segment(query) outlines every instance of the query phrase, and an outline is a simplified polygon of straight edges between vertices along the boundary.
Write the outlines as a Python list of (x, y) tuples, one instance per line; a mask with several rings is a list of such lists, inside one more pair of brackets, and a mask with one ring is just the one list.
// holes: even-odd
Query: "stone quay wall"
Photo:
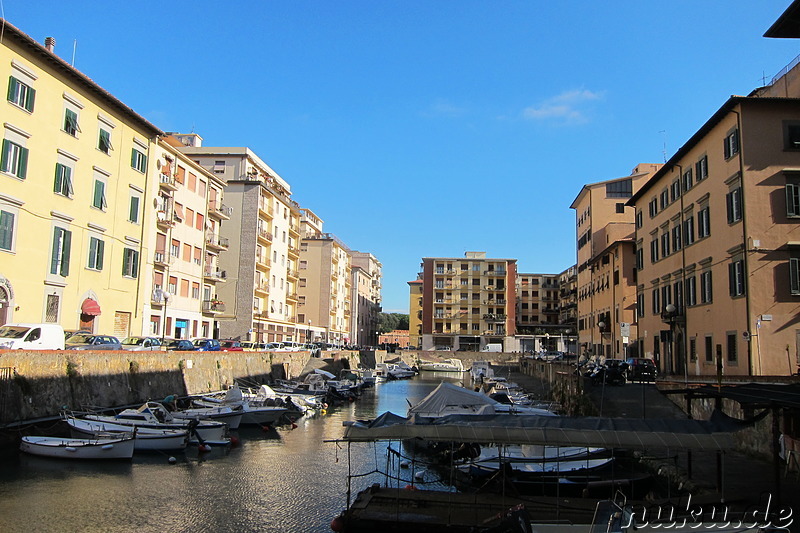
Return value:
[(110, 408), (140, 404), (148, 400), (160, 400), (171, 394), (181, 397), (223, 390), (238, 380), (255, 386), (282, 378), (292, 379), (302, 375), (307, 367), (322, 368), (335, 372), (342, 368), (356, 368), (384, 358), (381, 352), (322, 352), (323, 358), (314, 359), (309, 352), (154, 352), (69, 350), (61, 351), (18, 351), (2, 350), (0, 354), (0, 426), (56, 416), (63, 410), (77, 411), (101, 408)]

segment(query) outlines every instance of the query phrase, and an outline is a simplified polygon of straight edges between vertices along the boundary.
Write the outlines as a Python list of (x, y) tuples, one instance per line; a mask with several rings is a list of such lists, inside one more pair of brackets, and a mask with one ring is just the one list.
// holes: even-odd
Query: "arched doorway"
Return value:
[(81, 306), (80, 323), (78, 328), (94, 333), (95, 331), (94, 327), (95, 317), (101, 315), (101, 310), (97, 301), (91, 298), (87, 298), (83, 302)]

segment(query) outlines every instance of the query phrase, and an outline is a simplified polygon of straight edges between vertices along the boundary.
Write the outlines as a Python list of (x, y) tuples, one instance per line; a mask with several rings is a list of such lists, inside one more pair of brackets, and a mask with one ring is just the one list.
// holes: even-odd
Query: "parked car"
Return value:
[(611, 385), (624, 385), (626, 382), (626, 376), (628, 365), (626, 361), (619, 359), (612, 359), (608, 358), (601, 364), (596, 366), (589, 376), (593, 385), (605, 383)]
[(185, 339), (165, 339), (164, 345), (167, 351), (195, 351), (195, 347), (193, 343), (189, 340)]
[(65, 341), (71, 337), (72, 336), (78, 334), (91, 334), (92, 332), (88, 330), (82, 329), (78, 329), (80, 330), (65, 330), (64, 333), (64, 337)]
[(29, 324), (22, 323), (20, 324), (6, 324), (0, 327), (0, 349), (52, 350), (58, 349), (59, 350), (64, 349), (64, 333), (62, 327), (56, 324), (33, 323)]
[(241, 340), (240, 345), (242, 347), (243, 351), (255, 351), (256, 349), (257, 343), (254, 341), (242, 341)]
[(131, 351), (157, 351), (161, 350), (161, 340), (155, 337), (147, 337), (131, 336), (124, 339), (121, 343), (123, 349)]
[(194, 346), (195, 351), (220, 351), (221, 349), (219, 341), (217, 339), (203, 338), (195, 339), (192, 343)]
[(637, 358), (633, 357), (626, 360), (628, 366), (627, 373), (627, 377), (628, 381), (654, 381), (657, 376), (657, 368), (653, 360), (648, 358)]
[(114, 336), (105, 335), (81, 334), (77, 334), (70, 337), (65, 344), (65, 348), (69, 350), (121, 350), (122, 346), (118, 338)]
[(221, 351), (244, 351), (244, 348), (241, 342), (236, 340), (221, 340), (219, 342)]
[(291, 341), (283, 341), (283, 347), (281, 351), (289, 351), (293, 352), (300, 351), (304, 349), (304, 345), (303, 344)]

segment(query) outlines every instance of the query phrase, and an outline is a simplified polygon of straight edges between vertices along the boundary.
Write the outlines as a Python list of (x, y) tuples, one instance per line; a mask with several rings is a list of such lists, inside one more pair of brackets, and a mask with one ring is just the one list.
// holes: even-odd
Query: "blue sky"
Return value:
[(583, 184), (628, 175), (637, 163), (660, 162), (674, 153), (731, 94), (745, 95), (768, 80), (800, 53), (800, 42), (762, 38), (791, 0), (471, 1), (293, 1), (128, 3), (116, 2), (3, 0), (5, 18), (41, 43), (47, 35), (57, 38), (56, 52), (75, 66), (164, 131), (199, 132), (206, 146), (249, 146), (292, 186), (294, 200), (318, 213), (329, 230), (355, 250), (372, 252), (384, 264), (383, 308), (388, 312), (408, 310), (408, 281), (416, 278), (422, 256), (462, 257), (465, 251), (486, 251), (489, 257), (516, 258), (522, 272), (560, 272), (575, 262), (574, 212), (568, 208)]

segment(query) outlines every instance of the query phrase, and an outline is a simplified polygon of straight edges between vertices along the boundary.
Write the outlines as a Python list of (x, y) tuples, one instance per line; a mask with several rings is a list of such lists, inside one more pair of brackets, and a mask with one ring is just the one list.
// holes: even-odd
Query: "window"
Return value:
[(10, 76), (8, 90), (8, 101), (21, 107), (30, 112), (33, 112), (35, 97), (35, 89), (23, 82), (13, 76)]
[(800, 150), (800, 123), (790, 123), (784, 122), (784, 149), (789, 150)]
[(147, 156), (136, 148), (134, 147), (132, 150), (131, 162), (131, 166), (138, 171), (144, 173), (146, 172), (147, 164)]
[(660, 292), (658, 288), (652, 289), (652, 311), (654, 315), (658, 315), (661, 311), (660, 298)]
[(661, 289), (661, 302), (663, 307), (665, 307), (671, 303), (672, 303), (672, 292), (670, 289), (669, 285), (664, 285)]
[(700, 274), (700, 303), (709, 303), (713, 301), (712, 278), (712, 273), (709, 269), (709, 271), (705, 271)]
[(727, 160), (739, 153), (739, 137), (738, 130), (734, 128), (725, 138), (723, 142), (724, 154), (724, 158)]
[(661, 193), (660, 198), (660, 209), (662, 210), (669, 205), (669, 191), (668, 189), (664, 189)]
[(99, 129), (98, 145), (98, 149), (103, 153), (108, 154), (113, 148), (111, 144), (111, 133), (103, 128)]
[(643, 317), (645, 313), (645, 294), (641, 293), (637, 295), (637, 318), (639, 317)]
[(636, 250), (636, 266), (637, 270), (642, 270), (644, 266), (644, 261), (643, 256), (644, 252), (640, 245)]
[(0, 210), (0, 249), (9, 251), (13, 251), (14, 239), (14, 232), (15, 214), (4, 210)]
[(616, 203), (616, 213), (621, 214), (619, 213), (624, 213), (625, 204), (623, 203), (618, 203), (620, 202)]
[(729, 264), (729, 285), (730, 295), (733, 297), (741, 296), (745, 294), (744, 260), (740, 259)]
[(680, 280), (673, 284), (673, 292), (674, 304), (676, 308), (679, 312), (683, 312), (684, 304), (683, 284)]
[(55, 169), (54, 192), (57, 194), (67, 197), (72, 197), (73, 193), (72, 178), (71, 179), (72, 170), (70, 167), (60, 163), (57, 163)]
[(709, 206), (706, 206), (699, 211), (698, 210), (697, 219), (697, 227), (698, 238), (702, 238), (706, 237), (710, 235), (710, 219)]
[(63, 131), (67, 133), (72, 136), (77, 136), (77, 133), (81, 131), (78, 124), (78, 113), (74, 110), (66, 107), (64, 115), (63, 128), (62, 126)]
[(139, 220), (139, 216), (140, 204), (141, 199), (139, 195), (132, 193), (130, 198), (129, 211), (129, 216), (128, 221), (134, 223), (138, 224)]
[(670, 244), (670, 236), (669, 232), (665, 230), (661, 236), (661, 250), (663, 257), (667, 257), (671, 253)]
[(741, 187), (737, 187), (729, 192), (726, 196), (727, 212), (728, 224), (740, 221), (742, 217)]
[(713, 336), (705, 336), (705, 362), (709, 363), (713, 362)]
[(123, 261), (122, 276), (127, 277), (136, 278), (138, 274), (139, 251), (129, 248), (125, 248), (123, 251)]
[(651, 257), (651, 263), (656, 263), (659, 259), (659, 253), (658, 240), (659, 239), (655, 238), (651, 241), (650, 245)]
[(696, 276), (691, 276), (686, 279), (686, 303), (687, 307), (690, 307), (696, 305)]
[(89, 253), (88, 257), (87, 268), (95, 270), (102, 270), (103, 266), (104, 246), (104, 241), (95, 237), (90, 237), (89, 242)]
[(69, 263), (71, 244), (71, 231), (65, 229), (60, 227), (55, 227), (52, 248), (50, 273), (66, 277), (69, 273)]
[(672, 229), (672, 240), (673, 248), (676, 252), (681, 249), (682, 245), (681, 232), (681, 225), (675, 225)]
[(106, 183), (102, 180), (95, 177), (93, 197), (91, 206), (105, 211), (107, 207), (105, 192)]
[(670, 187), (670, 194), (672, 202), (676, 201), (681, 195), (681, 185), (680, 180), (675, 180)]
[(693, 184), (693, 178), (692, 169), (690, 166), (683, 174), (682, 180), (683, 190), (687, 191), (692, 188)]
[(13, 175), (21, 179), (25, 179), (27, 173), (28, 149), (18, 144), (4, 138), (2, 148), (2, 157), (0, 161), (0, 170)]
[(785, 187), (786, 209), (786, 213), (787, 217), (800, 217), (800, 176), (793, 176), (791, 177), (787, 177), (787, 181)]
[[(790, 293), (793, 295), (800, 295), (800, 257), (791, 257), (789, 261), (790, 279)], [(0, 248), (2, 248), (2, 241), (0, 240), (0, 244)], [(2, 234), (0, 232), (0, 238)]]
[(606, 198), (627, 198), (632, 196), (632, 179), (626, 179), (606, 184)]
[(635, 219), (635, 225), (637, 229), (641, 228), (643, 224), (643, 215), (641, 210), (637, 210), (636, 212)]
[(685, 219), (683, 223), (684, 231), (684, 245), (687, 246), (691, 245), (695, 241), (694, 220), (693, 216), (690, 216)]
[(180, 253), (180, 241), (176, 240), (177, 239), (172, 239), (170, 249), (170, 255), (173, 257), (179, 257)]
[(690, 340), (689, 352), (690, 360), (693, 361), (697, 361), (697, 343), (696, 338), (692, 337)]
[(708, 162), (707, 157), (705, 154), (695, 165), (695, 177), (697, 182), (700, 182), (708, 177)]
[(177, 277), (174, 276), (170, 276), (168, 282), (168, 292), (173, 295), (177, 294), (178, 281)]
[(656, 198), (652, 198), (648, 205), (649, 213), (649, 215), (652, 219), (658, 212), (658, 203)]
[(727, 354), (727, 358), (728, 362), (733, 363), (737, 362), (738, 358), (737, 349), (737, 336), (736, 332), (727, 332), (726, 336)]

